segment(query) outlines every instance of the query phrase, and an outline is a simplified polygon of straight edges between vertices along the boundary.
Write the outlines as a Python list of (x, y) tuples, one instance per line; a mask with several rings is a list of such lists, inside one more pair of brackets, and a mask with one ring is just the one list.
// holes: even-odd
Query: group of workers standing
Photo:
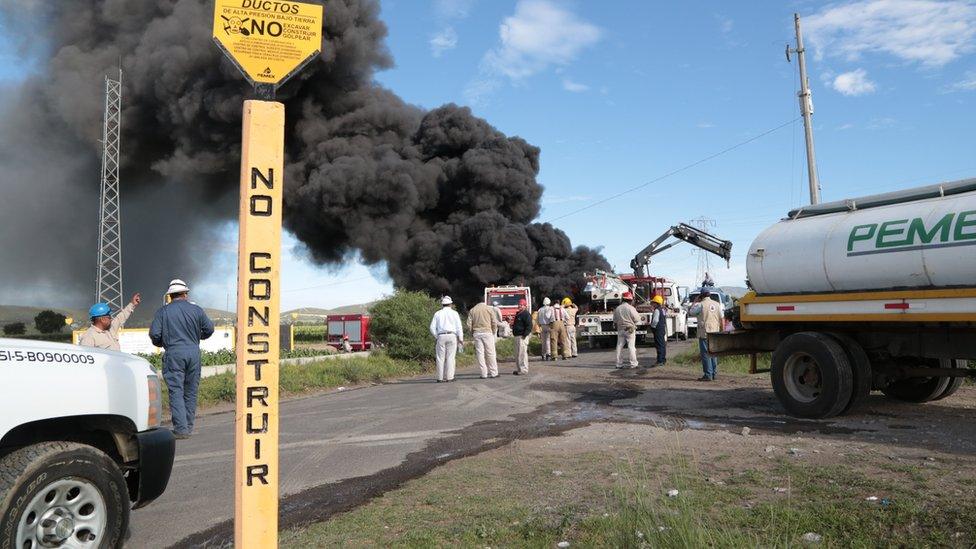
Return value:
[(576, 318), (579, 308), (567, 297), (553, 305), (549, 297), (543, 299), (543, 306), (537, 311), (536, 320), (540, 328), (540, 337), (542, 349), (542, 357), (543, 361), (574, 358), (578, 357), (578, 352), (576, 334)]
[[(515, 338), (516, 354), (516, 369), (512, 375), (528, 374), (528, 342), (534, 332), (540, 335), (542, 361), (577, 358), (576, 318), (579, 310), (568, 296), (555, 304), (546, 296), (541, 307), (532, 315), (525, 299), (519, 301), (518, 310), (511, 327), (511, 335)], [(476, 359), (482, 380), (499, 377), (496, 348), (497, 338), (502, 334), (505, 323), (497, 302), (490, 305), (480, 302), (468, 312), (467, 326), (472, 335)], [(444, 296), (441, 301), (442, 308), (434, 315), (430, 325), (430, 332), (436, 341), (436, 379), (437, 383), (455, 381), (456, 352), (463, 350), (464, 326), (450, 296)], [(699, 317), (698, 334), (703, 375), (698, 381), (713, 381), (717, 374), (717, 358), (708, 352), (707, 334), (722, 331), (722, 313), (719, 305), (704, 288), (689, 310), (689, 314)], [(633, 305), (633, 293), (623, 292), (621, 304), (614, 309), (613, 319), (617, 330), (616, 369), (638, 368), (636, 345), (636, 330), (642, 322), (641, 315)], [(649, 368), (665, 365), (667, 358), (667, 312), (662, 295), (652, 297), (650, 326), (656, 350), (656, 360)], [(628, 348), (628, 363), (623, 363), (623, 351)]]
[[(162, 374), (167, 386), (174, 434), (177, 439), (189, 438), (193, 431), (201, 373), (200, 341), (209, 338), (214, 332), (214, 325), (201, 307), (189, 301), (189, 286), (181, 279), (173, 279), (166, 292), (167, 304), (156, 311), (149, 332), (149, 336), (153, 344), (164, 349)], [(119, 332), (141, 301), (141, 295), (136, 293), (130, 302), (113, 317), (109, 304), (97, 303), (89, 309), (91, 325), (79, 338), (80, 345), (117, 351), (121, 351)]]

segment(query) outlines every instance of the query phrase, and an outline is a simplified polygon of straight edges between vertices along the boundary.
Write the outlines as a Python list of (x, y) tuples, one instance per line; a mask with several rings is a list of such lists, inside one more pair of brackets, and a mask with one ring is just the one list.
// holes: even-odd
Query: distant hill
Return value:
[(372, 302), (342, 306), (330, 309), (307, 307), (290, 310), (281, 313), (281, 319), (284, 321), (291, 321), (292, 313), (298, 316), (294, 320), (301, 323), (318, 323), (323, 322), (328, 315), (347, 314), (362, 314), (368, 312), (368, 310), (376, 301)]
[[(75, 323), (87, 323), (87, 311), (52, 307), (39, 307), (0, 305), (0, 326), (17, 322), (23, 322), (27, 329), (27, 333), (35, 333), (34, 324), (34, 319), (37, 314), (44, 310), (52, 310), (73, 319)], [(65, 332), (71, 331), (66, 328)]]
[[(87, 310), (43, 307), (0, 305), (0, 326), (16, 322), (24, 322), (29, 333), (34, 333), (34, 318), (39, 312), (49, 309), (74, 319), (74, 329), (81, 329), (88, 325)], [(357, 314), (366, 313), (375, 302), (370, 302), (343, 306), (330, 309), (306, 307), (283, 312), (279, 316), (283, 322), (290, 322), (292, 313), (297, 313), (296, 323), (322, 323), (329, 314)], [(155, 302), (151, 303), (144, 300), (126, 323), (126, 328), (148, 328), (156, 311), (161, 304)], [(204, 307), (204, 309), (210, 318), (218, 325), (234, 324), (236, 320), (236, 313), (229, 311)], [(66, 328), (65, 332), (71, 331)]]

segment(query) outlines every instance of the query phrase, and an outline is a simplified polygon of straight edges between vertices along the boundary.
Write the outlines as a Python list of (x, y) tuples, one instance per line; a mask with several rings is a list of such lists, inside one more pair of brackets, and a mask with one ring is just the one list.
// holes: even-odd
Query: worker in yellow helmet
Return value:
[(565, 314), (565, 322), (568, 341), (571, 357), (575, 359), (578, 355), (576, 320), (578, 312), (578, 308), (569, 297), (564, 297), (562, 301), (563, 310)]
[(653, 296), (652, 301), (652, 313), (650, 325), (653, 333), (653, 337), (657, 355), (656, 362), (652, 367), (661, 366), (665, 364), (666, 360), (667, 334), (667, 311), (664, 305), (664, 298), (659, 294)]

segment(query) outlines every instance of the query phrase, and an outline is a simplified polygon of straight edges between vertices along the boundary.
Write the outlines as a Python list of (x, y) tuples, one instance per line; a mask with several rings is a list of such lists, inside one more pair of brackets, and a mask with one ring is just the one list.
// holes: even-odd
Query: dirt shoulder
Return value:
[[(717, 383), (698, 383), (695, 365), (640, 371), (612, 369), (612, 352), (585, 354), (578, 363), (534, 364), (534, 389), (584, 396), (515, 420), (525, 431), (513, 434), (514, 424), (486, 424), (481, 454), (474, 450), (476, 435), (457, 459), (444, 457), (377, 493), (327, 515), (329, 520), (283, 533), (283, 546), (387, 546), (552, 546), (562, 540), (587, 546), (656, 545), (782, 545), (800, 543), (804, 534), (813, 533), (829, 544), (972, 546), (976, 539), (971, 518), (976, 510), (976, 389), (968, 385), (949, 400), (924, 405), (904, 404), (874, 394), (859, 413), (826, 421), (793, 420), (784, 415), (772, 393), (767, 375), (721, 374)], [(670, 489), (680, 490), (676, 499), (666, 496)], [(457, 444), (448, 440), (440, 455)]]

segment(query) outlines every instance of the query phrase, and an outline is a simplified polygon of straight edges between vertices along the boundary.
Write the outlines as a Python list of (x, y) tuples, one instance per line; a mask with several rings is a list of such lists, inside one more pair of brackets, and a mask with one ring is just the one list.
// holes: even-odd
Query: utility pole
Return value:
[(101, 185), (99, 219), (98, 266), (95, 297), (95, 302), (107, 303), (115, 312), (121, 310), (123, 306), (121, 248), (121, 225), (119, 179), (121, 112), (121, 88), (122, 72), (120, 67), (118, 80), (105, 77), (105, 105), (103, 124)]
[(792, 50), (788, 44), (785, 52), (789, 63), (791, 53), (797, 53), (801, 88), (798, 94), (800, 109), (804, 122), (810, 198), (811, 204), (820, 204), (820, 187), (817, 170), (814, 145), (812, 122), (813, 107), (812, 98), (807, 75), (805, 57), (805, 50), (802, 39), (799, 15), (795, 13), (794, 18), (796, 38), (796, 48)]

